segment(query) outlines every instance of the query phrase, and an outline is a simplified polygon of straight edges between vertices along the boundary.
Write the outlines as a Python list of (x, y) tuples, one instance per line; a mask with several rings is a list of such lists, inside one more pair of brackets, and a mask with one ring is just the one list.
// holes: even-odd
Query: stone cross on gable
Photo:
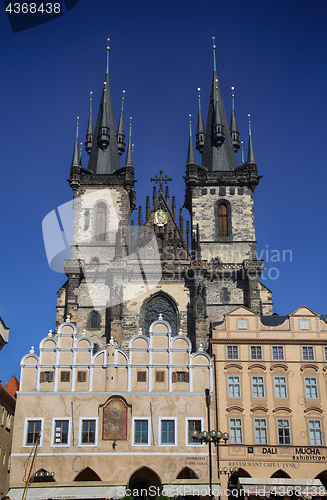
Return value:
[(159, 191), (162, 191), (163, 184), (165, 181), (166, 185), (168, 181), (172, 181), (172, 178), (168, 178), (166, 174), (164, 178), (163, 175), (163, 171), (160, 171), (160, 173), (159, 178), (156, 174), (155, 178), (151, 178), (151, 181), (153, 181), (157, 184), (159, 181)]

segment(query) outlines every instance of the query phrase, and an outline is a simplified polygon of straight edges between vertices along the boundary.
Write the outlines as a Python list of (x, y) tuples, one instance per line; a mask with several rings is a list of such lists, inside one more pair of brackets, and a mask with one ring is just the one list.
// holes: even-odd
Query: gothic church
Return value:
[[(71, 259), (65, 262), (66, 282), (58, 292), (56, 327), (69, 316), (80, 334), (84, 331), (99, 349), (104, 347), (110, 340), (123, 349), (127, 349), (129, 341), (136, 331), (148, 334), (149, 326), (159, 316), (170, 324), (174, 335), (181, 329), (187, 333), (194, 350), (207, 350), (213, 324), (223, 319), (224, 314), (242, 305), (261, 315), (272, 315), (271, 293), (259, 280), (265, 264), (257, 260), (253, 202), (253, 193), (260, 179), (254, 153), (250, 124), (247, 160), (238, 165), (235, 154), (240, 144), (233, 99), (232, 115), (229, 126), (216, 71), (215, 54), (216, 46), (213, 45), (214, 67), (206, 127), (202, 116), (200, 100), (196, 136), (196, 148), (202, 155), (202, 164), (196, 163), (191, 129), (185, 171), (181, 165), (180, 175), (185, 175), (185, 194), (184, 207), (188, 210), (190, 218), (184, 226), (182, 209), (177, 210), (175, 196), (170, 200), (168, 178), (161, 172), (154, 172), (152, 204), (147, 196), (144, 216), (139, 206), (136, 225), (131, 219), (136, 206), (135, 180), (138, 175), (138, 167), (134, 166), (130, 125), (125, 164), (120, 167), (120, 157), (125, 151), (124, 117), (122, 108), (117, 129), (115, 125), (109, 77), (109, 47), (107, 47), (107, 71), (96, 123), (94, 128), (91, 105), (85, 144), (89, 159), (87, 168), (81, 166), (78, 142), (76, 138), (69, 180), (74, 196), (73, 237)], [(156, 276), (154, 259), (143, 250), (156, 247), (160, 260), (160, 275), (152, 287), (147, 285), (147, 279)], [(141, 279), (142, 283), (137, 292), (135, 286)], [(140, 273), (140, 255), (143, 267)]]

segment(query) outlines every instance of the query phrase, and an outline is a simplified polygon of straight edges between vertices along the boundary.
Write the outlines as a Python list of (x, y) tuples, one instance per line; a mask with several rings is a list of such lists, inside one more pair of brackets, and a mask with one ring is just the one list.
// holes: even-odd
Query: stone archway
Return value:
[(271, 475), (271, 478), (291, 478), (291, 476), (289, 475), (284, 471), (280, 469), (275, 472), (275, 473)]
[(101, 479), (95, 471), (89, 467), (87, 467), (81, 471), (75, 478), (74, 481), (101, 481)]
[(156, 498), (156, 496), (160, 494), (162, 487), (161, 480), (159, 476), (153, 470), (149, 468), (144, 466), (134, 472), (130, 478), (128, 485), (128, 488), (131, 492), (131, 496), (136, 500), (144, 500), (147, 498)]
[(228, 482), (228, 488), (230, 492), (229, 497), (230, 500), (235, 500), (236, 497), (237, 499), (238, 493), (236, 495), (238, 479), (240, 477), (251, 477), (251, 475), (244, 469), (243, 468), (239, 468), (238, 470), (230, 475)]
[(317, 475), (315, 479), (319, 479), (326, 490), (327, 488), (327, 470), (323, 470), (319, 475)]

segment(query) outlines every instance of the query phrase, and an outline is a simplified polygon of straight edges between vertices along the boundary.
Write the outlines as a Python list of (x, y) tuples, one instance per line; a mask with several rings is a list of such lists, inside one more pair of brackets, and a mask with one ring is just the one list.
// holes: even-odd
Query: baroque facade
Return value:
[(287, 316), (261, 316), (244, 307), (239, 307), (225, 316), (224, 320), (216, 323), (210, 341), (215, 373), (214, 377), (218, 384), (215, 391), (216, 426), (228, 430), (230, 437), (229, 445), (218, 449), (218, 467), (223, 470), (238, 467), (238, 472), (221, 477), (222, 482), (236, 487), (238, 483), (253, 494), (260, 490), (270, 495), (272, 490), (278, 493), (287, 495), (287, 486), (294, 493), (296, 485), (298, 493), (316, 496), (324, 495), (327, 484), (327, 463), (325, 429), (326, 423), (324, 417), (326, 413), (327, 327), (326, 321), (319, 315), (307, 307), (301, 307)]

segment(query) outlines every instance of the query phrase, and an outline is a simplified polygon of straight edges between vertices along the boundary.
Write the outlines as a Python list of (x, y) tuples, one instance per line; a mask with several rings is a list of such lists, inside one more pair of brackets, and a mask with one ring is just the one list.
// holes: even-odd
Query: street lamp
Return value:
[(209, 388), (205, 390), (206, 401), (208, 420), (208, 431), (203, 430), (202, 432), (195, 430), (191, 431), (191, 436), (196, 442), (207, 443), (209, 444), (209, 486), (210, 490), (209, 492), (210, 498), (213, 498), (212, 491), (212, 459), (211, 444), (213, 443), (219, 445), (220, 440), (224, 440), (226, 445), (230, 435), (226, 432), (222, 433), (221, 431), (211, 430), (210, 425), (210, 404), (211, 402), (210, 397), (210, 393)]

